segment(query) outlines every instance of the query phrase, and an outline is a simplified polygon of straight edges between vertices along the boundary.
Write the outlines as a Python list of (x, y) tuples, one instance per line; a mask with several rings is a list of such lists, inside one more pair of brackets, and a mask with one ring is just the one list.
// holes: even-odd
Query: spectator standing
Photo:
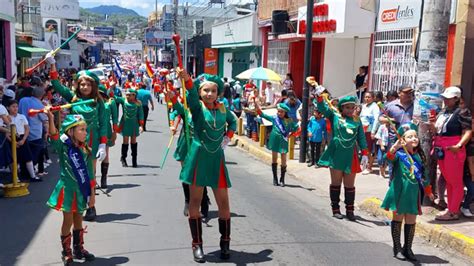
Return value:
[(464, 164), (466, 157), (466, 153), (465, 146), (471, 138), (472, 128), (472, 116), (468, 109), (460, 109), (461, 89), (458, 87), (448, 87), (441, 95), (443, 99), (445, 107), (436, 118), (430, 117), (432, 128), (436, 133), (434, 140), (434, 153), (438, 160), (438, 165), (444, 178), (445, 178), (448, 197), (448, 210), (436, 216), (436, 220), (446, 221), (459, 219), (459, 209), (464, 195), (463, 186), (463, 178)]
[(360, 117), (363, 127), (369, 153), (368, 154), (369, 160), (368, 164), (364, 166), (364, 169), (362, 173), (363, 175), (369, 174), (372, 170), (372, 166), (374, 159), (374, 145), (372, 136), (371, 132), (377, 118), (378, 119), (380, 112), (379, 108), (377, 104), (374, 100), (374, 92), (366, 92), (364, 96), (364, 103), (361, 110)]
[(284, 88), (284, 90), (293, 90), (293, 86), (294, 82), (292, 76), (292, 74), (291, 73), (287, 73), (286, 76), (285, 80), (282, 81), (281, 84)]
[(0, 105), (0, 168), (4, 168), (8, 167), (11, 163), (12, 162), (11, 158), (10, 145), (9, 147), (6, 136), (7, 137), (9, 133), (9, 129), (6, 127), (10, 124), (10, 120), (9, 118), (7, 109), (1, 104)]
[(284, 102), (289, 108), (288, 116), (296, 123), (298, 122), (297, 115), (297, 111), (302, 103), (301, 102), (296, 96), (292, 90), (288, 91), (288, 100), (287, 98)]
[(316, 165), (319, 160), (321, 152), (322, 142), (327, 139), (326, 120), (323, 118), (321, 113), (315, 109), (313, 112), (313, 116), (310, 119), (308, 125), (308, 137), (310, 145), (310, 161), (307, 166), (309, 167)]
[(242, 93), (243, 91), (242, 92), (242, 87), (240, 83), (240, 81), (236, 81), (234, 87), (233, 85), (234, 97), (236, 96), (234, 95), (239, 95), (239, 97), (243, 95)]
[(228, 78), (226, 77), (223, 78), (224, 82), (224, 89), (223, 94), (224, 98), (226, 98), (228, 102), (231, 102), (232, 100), (232, 91), (230, 83), (228, 82)]
[(366, 91), (368, 86), (367, 77), (368, 66), (360, 66), (359, 68), (359, 72), (356, 76), (355, 80), (353, 80), (353, 82), (355, 85), (356, 89), (356, 93), (360, 103), (361, 101), (362, 103), (362, 97)]
[(274, 89), (271, 82), (269, 81), (266, 82), (265, 95), (265, 104), (268, 105), (272, 105), (274, 101)]

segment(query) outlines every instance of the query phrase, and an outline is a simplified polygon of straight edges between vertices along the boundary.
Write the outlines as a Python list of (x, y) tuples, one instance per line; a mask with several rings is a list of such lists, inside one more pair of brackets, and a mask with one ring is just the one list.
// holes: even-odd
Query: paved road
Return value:
[[(325, 189), (317, 189), (289, 178), (287, 188), (272, 187), (270, 167), (234, 148), (228, 148), (226, 154), (233, 187), (230, 191), (232, 218), (231, 248), (233, 252), (231, 260), (226, 263), (241, 265), (262, 263), (268, 265), (396, 265), (411, 264), (391, 258), (391, 246), (390, 229), (384, 222), (361, 214), (357, 223), (330, 218), (329, 200)], [(86, 236), (86, 247), (98, 257), (92, 265), (140, 264), (153, 265), (186, 265), (193, 264), (190, 246), (191, 240), (186, 218), (182, 215), (183, 196), (180, 184), (177, 179), (180, 166), (170, 157), (163, 170), (158, 167), (169, 136), (166, 126), (163, 106), (151, 113), (148, 129), (139, 139), (139, 168), (122, 168), (119, 162), (120, 146), (113, 147), (111, 158), (110, 185), (106, 195), (100, 191), (97, 200), (98, 220), (87, 224), (89, 232)], [(50, 167), (50, 177), (43, 183), (30, 185), (31, 196), (15, 199), (0, 199), (0, 265), (60, 264), (60, 251), (59, 230), (62, 217), (60, 213), (48, 209), (44, 204), (56, 182), (57, 167)], [(414, 250), (423, 263), (465, 265), (468, 261), (435, 248), (416, 238)], [(210, 221), (204, 229), (204, 249), (209, 263), (218, 263), (219, 241), (216, 205), (212, 204), (210, 214)], [(311, 178), (329, 178), (325, 176), (315, 176)]]

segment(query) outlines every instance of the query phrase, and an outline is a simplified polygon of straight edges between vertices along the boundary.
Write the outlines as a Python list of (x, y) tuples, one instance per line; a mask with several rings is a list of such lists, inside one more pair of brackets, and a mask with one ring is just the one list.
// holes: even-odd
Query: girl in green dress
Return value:
[[(88, 261), (94, 260), (95, 256), (84, 249), (84, 230), (82, 226), (83, 219), (82, 215), (86, 208), (94, 206), (95, 198), (95, 176), (87, 164), (88, 159), (92, 157), (91, 148), (86, 144), (87, 134), (87, 123), (82, 115), (67, 115), (62, 125), (59, 133), (54, 124), (54, 117), (47, 106), (46, 111), (49, 117), (49, 132), (51, 136), (51, 142), (53, 146), (58, 153), (61, 172), (59, 180), (47, 203), (50, 208), (63, 212), (63, 220), (61, 230), (62, 258), (64, 265), (68, 265), (73, 262), (73, 258), (80, 259), (84, 259)], [(71, 250), (71, 238), (73, 242), (73, 250)], [(71, 235), (71, 227), (73, 227), (73, 234)]]
[[(228, 190), (231, 184), (225, 163), (224, 149), (232, 137), (236, 128), (236, 118), (225, 106), (217, 101), (218, 93), (223, 90), (223, 82), (219, 77), (205, 74), (199, 76), (194, 82), (194, 86), (189, 86), (192, 81), (186, 71), (178, 69), (178, 76), (185, 80), (188, 91), (188, 105), (191, 112), (194, 129), (194, 133), (191, 144), (180, 175), (180, 180), (190, 185), (189, 224), (193, 240), (192, 244), (194, 260), (198, 262), (204, 262), (204, 255), (202, 247), (202, 224), (199, 209), (203, 195), (204, 187), (208, 186), (212, 188), (218, 208), (220, 240), (220, 259), (228, 259), (230, 255), (230, 212)], [(174, 102), (176, 107), (176, 96), (172, 97)]]
[(288, 150), (288, 140), (291, 135), (297, 131), (298, 125), (288, 116), (289, 108), (286, 104), (280, 102), (277, 106), (277, 116), (270, 116), (262, 112), (259, 105), (255, 102), (256, 109), (259, 116), (271, 122), (272, 122), (272, 128), (269, 139), (267, 143), (267, 148), (272, 151), (272, 161), (273, 183), (274, 186), (278, 186), (277, 167), (278, 169), (278, 153), (281, 157), (281, 173), (280, 182), (281, 186), (285, 186), (285, 175), (287, 166), (287, 162), (286, 157)]
[[(106, 157), (101, 164), (101, 188), (107, 188), (107, 177), (109, 166), (109, 148), (114, 146), (116, 140), (118, 129), (118, 110), (117, 105), (115, 101), (114, 95), (112, 90), (108, 90), (102, 85), (100, 85), (99, 88), (101, 95), (105, 102), (105, 107), (106, 117), (108, 118), (107, 129), (107, 138)], [(110, 123), (112, 120), (112, 124)]]
[(341, 184), (344, 183), (344, 192), (346, 208), (346, 217), (351, 221), (355, 221), (354, 209), (355, 193), (355, 174), (361, 172), (358, 156), (358, 148), (362, 151), (362, 157), (361, 164), (366, 164), (368, 161), (367, 153), (368, 155), (367, 145), (363, 128), (361, 121), (354, 114), (357, 98), (353, 96), (348, 96), (344, 97), (339, 101), (337, 109), (331, 105), (331, 107), (324, 99), (327, 95), (322, 95), (325, 90), (322, 86), (316, 86), (317, 104), (317, 108), (331, 123), (333, 134), (331, 141), (319, 160), (318, 165), (330, 168), (331, 181), (330, 188), (330, 195), (333, 217), (340, 219), (343, 218), (339, 207)]
[[(434, 199), (429, 181), (429, 176), (424, 167), (423, 163), (426, 159), (419, 144), (419, 139), (416, 132), (417, 128), (414, 124), (409, 123), (403, 125), (398, 129), (398, 133), (401, 137), (390, 149), (386, 156), (393, 164), (393, 179), (388, 190), (381, 207), (394, 212), (391, 224), (391, 232), (393, 243), (393, 252), (395, 258), (401, 252), (406, 259), (413, 261), (417, 260), (411, 249), (415, 232), (416, 220), (416, 216), (421, 214), (421, 203), (423, 199), (423, 191), (432, 200)], [(403, 249), (400, 242), (402, 221), (405, 220), (404, 234), (405, 244)], [(405, 147), (406, 151), (401, 147)]]
[[(87, 143), (90, 147), (94, 156), (90, 157), (90, 167), (95, 175), (97, 159), (101, 162), (105, 159), (106, 155), (107, 130), (106, 126), (108, 121), (105, 112), (104, 101), (100, 95), (98, 87), (100, 83), (99, 78), (93, 73), (87, 70), (79, 72), (77, 81), (78, 87), (74, 92), (60, 83), (58, 79), (59, 76), (56, 68), (54, 56), (48, 53), (45, 58), (51, 66), (50, 76), (53, 89), (61, 95), (67, 102), (72, 103), (79, 102), (91, 99), (95, 99), (94, 103), (73, 106), (70, 110), (70, 114), (79, 114), (83, 116), (87, 123), (87, 128), (88, 132), (87, 139)], [(96, 219), (96, 214), (95, 205), (88, 209), (84, 218), (87, 222)]]
[(119, 132), (123, 135), (123, 140), (121, 157), (122, 167), (128, 167), (126, 159), (128, 151), (129, 141), (131, 142), (132, 167), (137, 168), (137, 148), (138, 144), (137, 141), (137, 137), (143, 132), (144, 116), (143, 109), (140, 101), (136, 97), (137, 93), (135, 89), (129, 89), (126, 93), (126, 98), (121, 97), (117, 97), (116, 101), (122, 105), (122, 112), (123, 114), (120, 120), (119, 127)]

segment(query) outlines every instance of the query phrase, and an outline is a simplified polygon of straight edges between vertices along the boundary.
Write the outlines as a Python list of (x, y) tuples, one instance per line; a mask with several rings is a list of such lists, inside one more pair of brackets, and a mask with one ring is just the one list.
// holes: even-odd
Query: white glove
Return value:
[(55, 64), (56, 62), (56, 61), (53, 54), (52, 55), (52, 51), (48, 53), (47, 53), (45, 57), (46, 60), (48, 64)]
[(365, 166), (366, 164), (367, 166), (369, 159), (368, 161), (368, 157), (367, 155), (363, 155), (361, 159), (361, 165)]
[(106, 155), (106, 144), (99, 144), (98, 151), (96, 155), (97, 159), (98, 157), (99, 162), (101, 162), (105, 159)]
[(320, 86), (316, 86), (315, 90), (315, 94), (318, 96), (320, 96), (325, 90), (325, 88), (323, 86), (319, 85)]
[(223, 139), (223, 140), (221, 144), (222, 149), (225, 149), (227, 147), (231, 140), (228, 136), (225, 136)]

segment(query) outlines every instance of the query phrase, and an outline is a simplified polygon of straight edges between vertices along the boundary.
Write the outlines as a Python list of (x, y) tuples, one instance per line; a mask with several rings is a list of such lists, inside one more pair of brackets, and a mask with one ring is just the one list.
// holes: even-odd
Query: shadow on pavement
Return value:
[(220, 259), (220, 250), (219, 250), (206, 254), (205, 258), (207, 262), (214, 263), (231, 263), (237, 265), (243, 265), (259, 263), (271, 261), (274, 260), (270, 256), (274, 250), (266, 249), (256, 253), (252, 253), (240, 251), (231, 250), (231, 256), (229, 260), (224, 261)]
[(146, 133), (144, 132), (148, 133), (162, 133), (164, 132), (153, 130), (147, 130), (145, 131), (143, 132)]
[[(58, 173), (59, 165), (55, 163), (47, 168), (49, 174), (43, 177), (43, 182), (31, 183), (28, 187), (30, 194), (24, 197), (12, 198), (0, 198), (0, 210), (2, 210), (0, 216), (0, 247), (0, 265), (13, 265), (17, 262), (17, 258), (21, 256), (36, 234), (43, 221), (51, 210), (46, 204), (57, 182), (59, 177), (53, 173)], [(56, 162), (57, 156), (51, 152), (50, 155), (52, 161)], [(59, 212), (55, 211), (50, 215), (63, 215)], [(61, 226), (59, 222), (57, 225), (58, 231)]]
[(433, 264), (437, 264), (435, 265), (442, 264), (449, 264), (450, 262), (446, 260), (440, 258), (436, 256), (427, 255), (419, 254), (415, 254), (415, 255), (418, 260), (419, 261), (414, 262), (410, 262), (404, 259), (398, 259), (401, 261), (406, 261), (413, 264), (414, 265)]
[(138, 167), (139, 168), (147, 168), (156, 169), (160, 168), (160, 166), (154, 165), (143, 165), (139, 164)]
[(153, 173), (145, 173), (141, 174), (120, 174), (112, 175), (108, 175), (108, 177), (117, 177), (134, 176), (136, 177), (141, 176), (159, 176), (159, 174)]
[(313, 191), (316, 189), (314, 188), (306, 188), (300, 185), (296, 185), (288, 184), (285, 183), (285, 187), (292, 188), (299, 188), (304, 189), (309, 191)]
[[(218, 211), (214, 210), (210, 210), (208, 213), (208, 216), (206, 220), (206, 225), (210, 220), (214, 219), (217, 219), (218, 217)], [(248, 217), (245, 215), (241, 215), (231, 212), (231, 218), (243, 218)], [(209, 224), (208, 227), (210, 227)]]
[(135, 219), (141, 216), (141, 214), (129, 213), (122, 213), (118, 214), (114, 213), (109, 213), (107, 214), (103, 214), (97, 215), (96, 222), (98, 223), (102, 223), (118, 221), (130, 220)]
[(225, 164), (228, 165), (238, 165), (238, 163), (236, 162), (226, 161)]
[(125, 257), (116, 257), (106, 258), (96, 257), (94, 261), (88, 262), (84, 261), (82, 262), (76, 261), (70, 265), (80, 265), (84, 264), (91, 265), (115, 265), (124, 264), (128, 262), (129, 262), (129, 258)]
[(107, 187), (106, 192), (109, 193), (114, 190), (119, 189), (132, 188), (142, 186), (138, 184), (109, 184)]

